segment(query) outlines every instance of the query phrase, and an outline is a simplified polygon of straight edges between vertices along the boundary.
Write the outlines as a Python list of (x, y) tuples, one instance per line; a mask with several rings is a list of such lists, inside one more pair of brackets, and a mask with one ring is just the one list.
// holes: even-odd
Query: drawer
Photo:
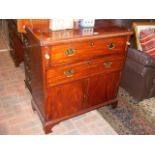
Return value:
[(25, 71), (30, 74), (31, 72), (29, 64), (25, 63), (24, 62), (25, 67)]
[(51, 64), (56, 65), (54, 64), (66, 63), (70, 63), (83, 60), (87, 60), (91, 58), (109, 54), (119, 53), (124, 52), (126, 46), (126, 42), (127, 38), (125, 37), (117, 37), (113, 38), (109, 38), (96, 40), (92, 40), (83, 42), (66, 44), (58, 46), (55, 46), (51, 47)]
[(31, 72), (25, 68), (25, 80), (29, 83), (31, 84)]
[(28, 52), (25, 48), (24, 53), (24, 62), (25, 60), (27, 64), (28, 63), (29, 65), (30, 61), (30, 57)]
[(30, 92), (32, 92), (31, 83), (31, 79), (26, 73), (25, 71), (25, 80), (24, 80), (26, 85)]
[(106, 73), (114, 71), (121, 70), (122, 69), (124, 57), (118, 56), (114, 56), (116, 57), (108, 57), (100, 59), (96, 59), (91, 61), (86, 61), (79, 63), (71, 65), (67, 65), (62, 67), (52, 67), (51, 69), (47, 70), (46, 76), (47, 84), (48, 87), (51, 86), (64, 83), (69, 82), (80, 79), (99, 74)]

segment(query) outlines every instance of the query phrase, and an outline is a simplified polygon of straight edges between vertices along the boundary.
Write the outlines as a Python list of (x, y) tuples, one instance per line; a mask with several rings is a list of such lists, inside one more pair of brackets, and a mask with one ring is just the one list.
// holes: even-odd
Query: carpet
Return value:
[(116, 109), (112, 109), (111, 106), (103, 107), (98, 110), (99, 112), (108, 122), (119, 135), (154, 135), (155, 133), (155, 98), (148, 99), (138, 103), (136, 103), (132, 97), (122, 88), (119, 89), (118, 98), (118, 106)]

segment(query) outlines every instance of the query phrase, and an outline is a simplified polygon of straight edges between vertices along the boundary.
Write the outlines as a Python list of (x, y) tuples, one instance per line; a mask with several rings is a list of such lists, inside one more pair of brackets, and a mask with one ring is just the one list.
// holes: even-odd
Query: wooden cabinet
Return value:
[(43, 25), (49, 27), (49, 19), (18, 19), (17, 22), (18, 28), (18, 32), (25, 33), (25, 26), (27, 25), (31, 27), (34, 27), (35, 25), (42, 24), (40, 25), (45, 24)]
[(30, 86), (33, 98), (32, 102), (32, 106), (38, 113), (42, 121), (45, 132), (49, 134), (53, 125), (61, 121), (103, 106), (111, 104), (115, 106), (117, 105), (117, 93), (121, 76), (121, 74), (125, 61), (127, 49), (127, 43), (132, 32), (128, 29), (111, 26), (97, 29), (97, 28), (94, 29), (94, 33), (89, 35), (83, 35), (80, 30), (66, 30), (53, 32), (41, 25), (34, 28), (26, 27), (26, 43), (25, 56), (26, 54), (25, 66), (29, 66), (26, 70), (26, 79), (30, 77), (31, 78), (31, 82)]
[[(10, 49), (10, 53), (14, 61), (16, 67), (18, 67), (20, 63), (24, 61), (24, 44), (25, 30), (25, 26), (28, 25), (32, 27), (34, 27), (39, 24), (42, 25), (44, 25), (44, 27), (48, 27), (49, 25), (49, 19), (16, 19), (18, 20), (13, 19), (9, 19), (8, 22), (9, 39)], [(28, 84), (30, 80), (25, 80), (28, 86), (29, 84)], [(27, 87), (31, 88), (29, 86)]]
[(23, 61), (24, 57), (23, 42), (22, 44), (21, 34), (17, 32), (17, 21), (15, 20), (8, 20), (8, 27), (9, 35), (10, 49), (10, 53), (13, 59), (16, 66), (18, 67), (21, 62)]

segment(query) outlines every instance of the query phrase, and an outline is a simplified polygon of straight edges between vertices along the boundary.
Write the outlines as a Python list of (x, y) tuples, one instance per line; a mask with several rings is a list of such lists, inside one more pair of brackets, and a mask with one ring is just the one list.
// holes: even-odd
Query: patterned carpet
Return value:
[(112, 109), (111, 106), (100, 108), (102, 109), (99, 109), (100, 114), (104, 117), (118, 134), (123, 135), (127, 134), (134, 135), (154, 135), (155, 133), (155, 98), (148, 99), (144, 100), (141, 102), (136, 104), (136, 103), (134, 100), (124, 89), (120, 88), (119, 90), (118, 97), (119, 103), (118, 101), (118, 106), (116, 109)]

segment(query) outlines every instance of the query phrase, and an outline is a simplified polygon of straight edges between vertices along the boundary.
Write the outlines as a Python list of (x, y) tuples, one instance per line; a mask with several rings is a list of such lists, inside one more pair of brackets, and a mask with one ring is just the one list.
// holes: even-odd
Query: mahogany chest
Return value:
[(26, 82), (29, 83), (29, 89), (31, 90), (33, 99), (32, 102), (32, 106), (38, 113), (44, 126), (45, 133), (50, 133), (53, 125), (61, 121), (97, 108), (111, 104), (116, 108), (117, 102), (117, 93), (120, 81), (122, 71), (126, 57), (129, 38), (132, 33), (130, 30), (114, 26), (101, 28), (95, 28), (89, 33), (85, 33), (86, 30), (80, 29), (75, 30), (51, 31), (46, 27), (39, 25), (33, 28), (26, 27), (25, 46), (25, 61)]

